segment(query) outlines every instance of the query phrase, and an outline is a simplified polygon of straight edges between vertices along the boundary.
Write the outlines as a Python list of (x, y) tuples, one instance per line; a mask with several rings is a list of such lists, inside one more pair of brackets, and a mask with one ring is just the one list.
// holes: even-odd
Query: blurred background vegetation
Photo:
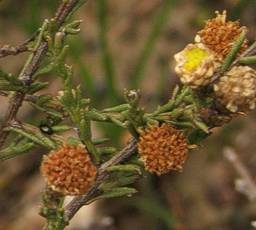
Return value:
[[(178, 80), (173, 71), (173, 55), (194, 39), (196, 32), (208, 18), (214, 17), (214, 10), (227, 10), (230, 19), (240, 19), (242, 25), (248, 26), (250, 40), (255, 39), (256, 31), (256, 0), (250, 0), (96, 0), (91, 0), (76, 13), (76, 18), (83, 19), (80, 35), (69, 37), (70, 51), (69, 62), (74, 65), (75, 75), (75, 83), (80, 84), (86, 97), (90, 97), (94, 106), (100, 109), (123, 101), (123, 89), (140, 88), (142, 93), (142, 104), (148, 110), (152, 110), (160, 103), (166, 101)], [(192, 151), (182, 173), (173, 173), (159, 178), (149, 175), (136, 185), (140, 192), (132, 198), (122, 198), (98, 202), (82, 209), (67, 228), (73, 230), (86, 229), (137, 230), (145, 228), (149, 230), (164, 229), (250, 229), (250, 221), (256, 220), (256, 205), (234, 190), (234, 180), (237, 174), (223, 157), (223, 147), (233, 146), (254, 176), (256, 172), (256, 117), (254, 112), (249, 117), (236, 119), (225, 127), (213, 130), (212, 136), (201, 144), (200, 150)], [(39, 173), (40, 160), (45, 150), (41, 149), (0, 164), (0, 229), (6, 230), (41, 229), (44, 220), (37, 214), (40, 202), (40, 191), (44, 188), (44, 183)], [(53, 14), (59, 1), (47, 0), (0, 0), (0, 44), (19, 44), (33, 33), (41, 24), (43, 20)], [(114, 146), (123, 146), (129, 137), (127, 133), (110, 125), (94, 126), (95, 137), (105, 135), (111, 137)], [(17, 56), (0, 59), (0, 67), (9, 72), (18, 73), (24, 63), (27, 53)], [(18, 115), (37, 125), (44, 117), (25, 105)], [(54, 76), (45, 76), (45, 81), (51, 82), (47, 92), (55, 95), (60, 88), (60, 81)], [(0, 97), (0, 121), (6, 109), (7, 103), (6, 98)]]

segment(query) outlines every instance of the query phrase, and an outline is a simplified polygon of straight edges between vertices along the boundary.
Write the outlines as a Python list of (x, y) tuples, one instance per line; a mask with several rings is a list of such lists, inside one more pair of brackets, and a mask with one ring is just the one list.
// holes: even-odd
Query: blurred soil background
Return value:
[[(207, 18), (214, 17), (214, 10), (227, 10), (230, 19), (240, 19), (242, 25), (248, 26), (250, 41), (256, 38), (256, 0), (107, 0), (91, 0), (77, 12), (76, 18), (83, 20), (80, 35), (68, 37), (71, 48), (69, 62), (75, 66), (75, 83), (81, 85), (85, 96), (92, 98), (92, 104), (99, 109), (122, 101), (123, 88), (140, 88), (142, 93), (142, 103), (148, 111), (153, 110), (158, 104), (166, 101), (178, 80), (173, 71), (173, 55), (194, 39), (196, 33)], [(112, 199), (95, 203), (82, 209), (70, 223), (69, 230), (136, 230), (145, 229), (149, 230), (180, 229), (204, 230), (229, 229), (236, 230), (252, 229), (250, 222), (256, 219), (256, 205), (234, 189), (234, 181), (238, 176), (234, 169), (223, 157), (223, 147), (233, 146), (252, 175), (256, 175), (256, 115), (254, 111), (248, 118), (241, 117), (222, 128), (214, 129), (212, 136), (202, 143), (200, 149), (192, 151), (182, 173), (174, 172), (162, 177), (148, 175), (136, 185), (140, 193), (131, 198)], [(44, 187), (44, 183), (39, 173), (40, 162), (45, 149), (36, 150), (0, 164), (0, 230), (31, 230), (42, 229), (44, 220), (38, 214), (40, 203), (40, 193)], [(60, 1), (46, 0), (0, 0), (0, 44), (18, 45), (37, 30), (44, 19), (51, 16)], [(101, 126), (95, 125), (94, 132), (96, 136), (111, 136), (114, 146), (123, 146), (129, 137), (121, 130), (108, 125)], [(27, 56), (26, 53), (14, 57), (10, 56), (0, 60), (0, 68), (14, 74), (18, 74)], [(24, 108), (19, 112), (19, 117), (35, 124), (46, 118), (24, 103)], [(60, 80), (55, 76), (43, 76), (51, 83), (47, 92), (54, 94), (60, 89)], [(0, 96), (0, 122), (7, 108), (7, 99)]]

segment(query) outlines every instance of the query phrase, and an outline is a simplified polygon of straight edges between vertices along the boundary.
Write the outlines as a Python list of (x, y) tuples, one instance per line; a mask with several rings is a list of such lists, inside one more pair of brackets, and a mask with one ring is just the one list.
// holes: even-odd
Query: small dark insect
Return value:
[(46, 133), (44, 134), (52, 135), (54, 133), (52, 128), (46, 124), (40, 124), (39, 129), (40, 127), (41, 132)]
[(39, 127), (42, 133), (49, 134), (47, 135), (52, 135), (54, 132), (52, 128), (52, 126), (54, 126), (57, 122), (52, 119), (51, 117), (47, 117), (45, 120), (41, 121)]

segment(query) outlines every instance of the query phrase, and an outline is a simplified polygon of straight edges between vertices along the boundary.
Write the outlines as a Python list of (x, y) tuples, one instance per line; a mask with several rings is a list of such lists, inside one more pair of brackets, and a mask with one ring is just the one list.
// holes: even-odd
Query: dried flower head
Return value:
[(188, 149), (188, 145), (187, 140), (183, 133), (176, 129), (165, 123), (160, 126), (157, 125), (153, 126), (149, 126), (148, 128), (141, 132), (140, 138), (138, 144), (138, 151), (147, 171), (158, 174), (159, 175), (167, 173), (171, 170), (181, 170), (185, 161), (187, 157)]
[[(225, 58), (230, 51), (234, 43), (244, 30), (245, 31), (246, 31), (246, 27), (241, 27), (239, 21), (231, 22), (233, 21), (226, 21), (226, 11), (224, 11), (221, 15), (217, 10), (216, 13), (218, 15), (214, 18), (207, 21), (205, 26), (202, 30), (198, 32), (196, 37), (195, 38), (195, 42), (197, 42), (205, 44), (209, 49), (213, 51), (221, 58)], [(240, 53), (244, 51), (248, 46), (247, 42), (249, 41), (245, 40), (240, 51)]]
[(188, 44), (181, 52), (177, 53), (174, 57), (176, 61), (175, 71), (179, 76), (182, 83), (190, 86), (190, 87), (195, 89), (199, 87), (204, 86), (208, 84), (212, 81), (212, 77), (214, 73), (218, 70), (221, 64), (215, 56), (205, 45), (199, 43), (197, 44)]
[(55, 191), (63, 193), (65, 195), (80, 195), (85, 193), (93, 184), (96, 178), (97, 170), (95, 166), (92, 162), (90, 158), (88, 153), (83, 145), (74, 146), (64, 145), (57, 150), (52, 151), (47, 155), (45, 155), (42, 162), (41, 169), (42, 174), (46, 180), (47, 184)]
[(219, 80), (214, 86), (214, 90), (217, 97), (218, 101), (230, 111), (234, 113), (239, 112), (247, 112), (255, 108), (256, 96), (256, 71), (248, 66), (235, 66), (223, 76)]

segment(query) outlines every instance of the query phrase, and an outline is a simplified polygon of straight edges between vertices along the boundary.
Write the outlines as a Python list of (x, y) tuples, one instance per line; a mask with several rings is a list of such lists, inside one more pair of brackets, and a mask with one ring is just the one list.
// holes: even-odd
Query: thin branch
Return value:
[(85, 194), (81, 196), (75, 197), (65, 208), (65, 219), (68, 223), (69, 222), (82, 206), (87, 205), (91, 199), (98, 195), (99, 191), (98, 189), (99, 187), (104, 181), (108, 176), (108, 174), (107, 169), (111, 166), (122, 163), (123, 162), (135, 153), (136, 153), (137, 149), (136, 140), (134, 139), (129, 142), (129, 143), (126, 147), (108, 161), (103, 164), (99, 169), (97, 179), (93, 187)]
[(241, 162), (234, 149), (228, 147), (224, 149), (224, 155), (228, 161), (232, 164), (235, 169), (240, 176), (241, 178), (236, 180), (236, 189), (240, 192), (246, 195), (249, 199), (250, 200), (256, 200), (256, 184), (245, 165)]
[[(24, 101), (35, 103), (37, 101), (38, 97), (39, 96), (33, 95), (26, 95), (24, 99)], [(11, 96), (12, 95), (6, 92), (0, 91), (0, 96), (7, 97)]]
[[(33, 82), (33, 78), (32, 80), (33, 75), (37, 70), (45, 55), (48, 49), (48, 45), (47, 41), (42, 40), (40, 44), (34, 53), (28, 65), (26, 65), (24, 70), (20, 73), (19, 78), (25, 85), (30, 86)], [(4, 130), (5, 126), (6, 128), (15, 119), (20, 107), (21, 107), (27, 93), (21, 92), (16, 92), (10, 100), (9, 106), (6, 113), (4, 121), (0, 128), (0, 150), (5, 142), (8, 136), (9, 132)], [(79, 0), (71, 0), (67, 1), (62, 1), (62, 2), (57, 11), (54, 18), (56, 21), (57, 29), (59, 29), (65, 21), (65, 20), (79, 2)]]
[(32, 35), (31, 38), (30, 38), (26, 40), (21, 44), (17, 46), (4, 45), (1, 49), (0, 47), (0, 58), (2, 58), (11, 55), (17, 55), (21, 53), (29, 51), (29, 49), (28, 44), (33, 41), (35, 40), (36, 36), (37, 36), (39, 31), (38, 31)]

